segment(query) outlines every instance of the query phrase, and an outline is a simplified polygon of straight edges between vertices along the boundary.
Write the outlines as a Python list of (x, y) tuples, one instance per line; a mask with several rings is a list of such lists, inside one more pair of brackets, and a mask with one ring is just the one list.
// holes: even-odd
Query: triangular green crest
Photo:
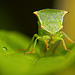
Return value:
[(43, 27), (43, 29), (47, 31), (48, 32), (53, 35), (54, 34), (60, 30), (63, 26), (62, 24), (63, 22), (63, 18), (66, 13), (68, 13), (68, 12), (63, 10), (49, 9), (45, 9), (41, 10), (33, 12), (35, 14), (36, 14), (40, 22)]

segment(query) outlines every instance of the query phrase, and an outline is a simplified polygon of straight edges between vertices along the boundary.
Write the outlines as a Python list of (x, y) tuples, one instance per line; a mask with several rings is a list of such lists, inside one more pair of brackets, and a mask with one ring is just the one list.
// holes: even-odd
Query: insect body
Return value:
[[(46, 47), (47, 52), (49, 49), (49, 42), (52, 44), (56, 43), (58, 40), (61, 40), (63, 44), (65, 50), (72, 52), (70, 51), (72, 50), (67, 49), (67, 48), (64, 41), (63, 36), (65, 36), (69, 41), (73, 43), (73, 41), (62, 31), (63, 27), (62, 23), (63, 25), (63, 19), (64, 15), (68, 13), (68, 12), (63, 10), (49, 9), (45, 9), (41, 10), (33, 12), (38, 18), (38, 34), (34, 34), (34, 35), (30, 44), (28, 48), (29, 49), (34, 40), (34, 45), (32, 51), (31, 52), (27, 52), (24, 54), (31, 53), (32, 53), (36, 45), (37, 41), (37, 40), (42, 39), (43, 39), (44, 43), (45, 41)], [(35, 38), (36, 36), (36, 40)]]

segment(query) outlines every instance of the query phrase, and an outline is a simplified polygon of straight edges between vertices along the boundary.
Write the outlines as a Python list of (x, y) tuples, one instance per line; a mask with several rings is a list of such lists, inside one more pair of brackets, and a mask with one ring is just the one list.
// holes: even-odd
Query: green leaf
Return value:
[(70, 66), (75, 65), (74, 62), (75, 64), (75, 44), (73, 44), (70, 46), (69, 47), (72, 51), (72, 53), (68, 52), (67, 52), (62, 48), (61, 47), (59, 51), (59, 47), (58, 47), (56, 52), (55, 55), (51, 56), (41, 57), (40, 58), (41, 54), (39, 51), (39, 47), (37, 46), (35, 50), (35, 53), (31, 54), (27, 54), (25, 57), (24, 53), (27, 51), (22, 51), (18, 52), (18, 49), (26, 49), (28, 46), (31, 40), (31, 39), (26, 36), (23, 35), (23, 34), (16, 32), (7, 31), (3, 30), (0, 30), (0, 75), (48, 75), (46, 74), (54, 73), (61, 70), (68, 68)]

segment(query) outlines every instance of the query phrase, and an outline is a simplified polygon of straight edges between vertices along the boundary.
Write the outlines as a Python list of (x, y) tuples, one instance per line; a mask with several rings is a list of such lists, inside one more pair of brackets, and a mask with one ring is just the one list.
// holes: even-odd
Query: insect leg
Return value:
[(72, 52), (71, 50), (67, 49), (66, 44), (65, 45), (64, 39), (61, 39), (62, 42), (65, 50)]
[(36, 34), (35, 33), (31, 41), (31, 42), (28, 47), (27, 50), (29, 50), (36, 36), (37, 37), (39, 36)]
[(55, 44), (54, 49), (53, 47), (53, 52), (52, 53), (54, 54), (56, 49), (59, 45), (61, 41), (62, 40), (58, 40)]
[(43, 36), (43, 39), (46, 45), (46, 49), (48, 52), (49, 48), (48, 49), (49, 45), (46, 39), (50, 39), (50, 36)]
[(71, 43), (75, 43), (75, 41), (72, 41), (69, 37), (68, 35), (63, 32), (62, 32), (64, 35)]
[(34, 50), (37, 43), (37, 40), (42, 37), (37, 37), (34, 42), (34, 44), (32, 50), (33, 51)]
[(31, 52), (25, 52), (24, 56), (25, 55), (29, 53), (33, 53), (34, 50), (37, 43), (37, 40), (42, 37), (37, 37), (34, 42), (33, 48), (32, 48)]
[(37, 37), (39, 36), (36, 34), (34, 34), (30, 43), (27, 49), (18, 49), (18, 52), (23, 51), (29, 50), (36, 36)]
[(43, 38), (44, 41), (46, 45), (46, 49), (48, 52), (49, 48), (48, 47), (49, 45), (46, 39)]

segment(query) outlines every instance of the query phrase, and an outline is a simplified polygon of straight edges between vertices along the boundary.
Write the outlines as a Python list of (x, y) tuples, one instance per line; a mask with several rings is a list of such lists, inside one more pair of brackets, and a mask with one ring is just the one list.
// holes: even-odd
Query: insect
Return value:
[[(34, 50), (37, 43), (37, 40), (42, 39), (43, 39), (44, 42), (46, 46), (46, 49), (48, 52), (49, 48), (49, 41), (52, 45), (53, 44), (60, 40), (62, 41), (64, 49), (71, 52), (71, 50), (67, 49), (65, 42), (63, 38), (64, 35), (70, 42), (74, 43), (74, 41), (73, 41), (62, 31), (63, 27), (63, 19), (64, 15), (68, 13), (68, 11), (53, 9), (45, 9), (41, 10), (33, 12), (38, 18), (38, 34), (34, 34), (34, 35), (30, 44), (28, 48), (29, 50), (34, 40), (34, 44), (31, 52), (26, 52), (25, 55), (28, 53), (33, 53), (33, 49)], [(36, 40), (35, 38), (36, 36)]]

